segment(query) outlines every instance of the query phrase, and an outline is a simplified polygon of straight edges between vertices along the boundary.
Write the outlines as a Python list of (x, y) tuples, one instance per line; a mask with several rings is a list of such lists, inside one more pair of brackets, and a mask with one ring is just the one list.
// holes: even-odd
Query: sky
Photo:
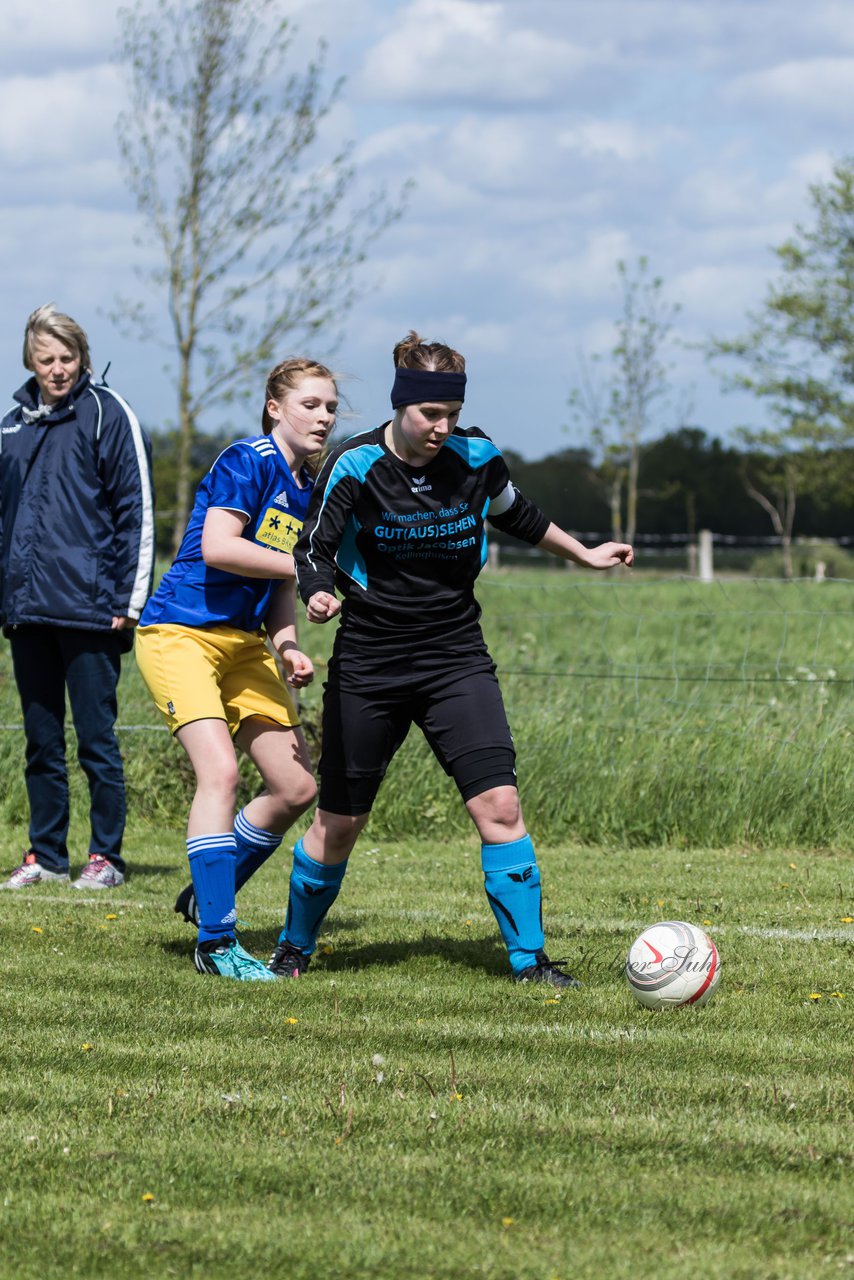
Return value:
[[(845, 0), (552, 0), (281, 0), (280, 9), (300, 26), (300, 56), (318, 37), (328, 40), (328, 75), (347, 78), (341, 97), (325, 126), (325, 144), (351, 139), (363, 191), (415, 180), (405, 213), (374, 247), (359, 279), (360, 294), (333, 351), (319, 334), (310, 352), (343, 373), (348, 433), (388, 418), (393, 344), (411, 328), (463, 351), (470, 374), (463, 423), (482, 427), (498, 445), (534, 459), (587, 441), (567, 402), (585, 361), (612, 348), (620, 302), (616, 264), (645, 257), (679, 311), (670, 403), (661, 405), (655, 436), (686, 421), (727, 440), (739, 425), (761, 421), (761, 408), (744, 396), (725, 394), (698, 347), (710, 338), (740, 334), (778, 271), (773, 249), (810, 217), (809, 191), (848, 152), (854, 92), (854, 5)], [(118, 18), (112, 0), (4, 0), (0, 49), (0, 371), (7, 401), (26, 376), (20, 359), (23, 329), (28, 312), (49, 299), (80, 322), (89, 334), (96, 371), (111, 362), (109, 380), (133, 405), (144, 424), (155, 429), (175, 421), (175, 395), (160, 346), (127, 339), (108, 317), (118, 295), (142, 295), (133, 267), (150, 260), (136, 242), (142, 227), (120, 165), (114, 120), (127, 103), (126, 79), (115, 57)], [(234, 408), (228, 421), (238, 435), (256, 430), (256, 411)], [(160, 308), (161, 335), (168, 336), (165, 302)], [(224, 425), (213, 405), (207, 427)]]

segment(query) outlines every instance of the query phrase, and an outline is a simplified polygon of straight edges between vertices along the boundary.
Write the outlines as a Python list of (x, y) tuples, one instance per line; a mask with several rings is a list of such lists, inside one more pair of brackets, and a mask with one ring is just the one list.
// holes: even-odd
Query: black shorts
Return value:
[(353, 815), (368, 813), (387, 769), (413, 723), (421, 729), (445, 773), (454, 778), (464, 800), (500, 785), (515, 785), (515, 751), (495, 670), (437, 671), (430, 675), (400, 673), (386, 688), (354, 689), (335, 677), (325, 685), (323, 712), (323, 747), (319, 765), (320, 781), (319, 808), (334, 813)]

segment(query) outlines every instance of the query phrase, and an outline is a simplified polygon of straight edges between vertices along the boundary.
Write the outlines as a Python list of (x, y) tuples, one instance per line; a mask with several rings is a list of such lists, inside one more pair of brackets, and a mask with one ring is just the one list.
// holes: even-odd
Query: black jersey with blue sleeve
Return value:
[(306, 603), (315, 592), (337, 590), (343, 598), (343, 626), (379, 643), (390, 636), (421, 646), (429, 639), (444, 645), (477, 621), (481, 613), (472, 589), (486, 558), (485, 521), (533, 545), (542, 540), (550, 521), (513, 486), (501, 451), (478, 428), (457, 428), (430, 462), (419, 467), (406, 464), (385, 445), (386, 424), (345, 442), (329, 456), (318, 477), (295, 554), (299, 593)]
[(234, 442), (220, 454), (198, 488), (191, 516), (175, 561), (148, 602), (140, 620), (142, 625), (170, 623), (194, 627), (228, 625), (248, 633), (261, 629), (277, 580), (246, 577), (207, 565), (201, 554), (202, 533), (207, 512), (212, 508), (225, 508), (245, 515), (247, 520), (241, 536), (253, 543), (291, 554), (302, 528), (314, 479), (304, 468), (297, 482), (285, 457), (271, 437), (264, 435)]

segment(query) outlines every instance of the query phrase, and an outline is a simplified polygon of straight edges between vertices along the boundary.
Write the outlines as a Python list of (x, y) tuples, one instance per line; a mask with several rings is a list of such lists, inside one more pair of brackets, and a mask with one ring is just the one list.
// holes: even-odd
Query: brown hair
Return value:
[[(283, 399), (287, 391), (296, 389), (303, 379), (309, 377), (328, 378), (336, 385), (335, 375), (324, 365), (309, 358), (301, 357), (290, 357), (279, 363), (268, 375), (265, 390), (265, 397), (261, 420), (262, 431), (266, 435), (271, 434), (276, 423), (268, 413), (267, 402), (272, 399), (278, 403)], [(324, 453), (320, 452), (307, 458), (304, 465), (312, 475), (316, 475), (322, 464)]]
[(309, 358), (291, 357), (279, 363), (269, 374), (266, 383), (264, 404), (261, 421), (262, 431), (266, 436), (271, 433), (275, 425), (267, 410), (267, 402), (272, 399), (278, 403), (283, 399), (287, 391), (294, 390), (305, 377), (328, 378), (335, 384), (335, 375), (325, 366)]
[(91, 360), (87, 336), (83, 329), (70, 317), (57, 311), (54, 303), (50, 302), (33, 311), (26, 322), (23, 348), (23, 365), (30, 371), (34, 371), (32, 347), (35, 341), (41, 336), (54, 337), (80, 358), (81, 370), (91, 370)]
[(407, 336), (395, 345), (393, 355), (395, 368), (424, 369), (433, 371), (461, 373), (465, 371), (465, 359), (460, 353), (441, 342), (427, 343), (415, 330), (410, 330)]

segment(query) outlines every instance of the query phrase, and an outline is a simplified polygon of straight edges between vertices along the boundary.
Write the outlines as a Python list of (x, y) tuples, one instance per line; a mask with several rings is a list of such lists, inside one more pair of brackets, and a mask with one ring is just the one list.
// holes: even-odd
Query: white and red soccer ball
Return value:
[(691, 1005), (699, 1008), (710, 1000), (719, 983), (721, 971), (720, 958), (714, 942), (701, 928), (685, 922), (669, 921), (655, 924), (643, 930), (631, 945), (626, 959), (625, 974), (630, 990), (640, 1004), (653, 1009), (671, 1009)]

